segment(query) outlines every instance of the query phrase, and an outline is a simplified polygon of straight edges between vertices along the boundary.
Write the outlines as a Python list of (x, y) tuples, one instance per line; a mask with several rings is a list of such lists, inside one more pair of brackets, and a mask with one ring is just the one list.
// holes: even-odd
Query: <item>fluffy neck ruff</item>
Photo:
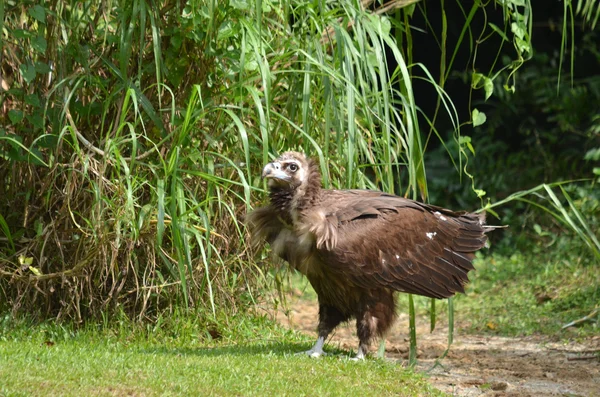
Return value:
[(307, 208), (316, 205), (320, 197), (320, 193), (322, 185), (321, 180), (321, 176), (318, 166), (312, 159), (308, 159), (305, 179), (298, 185), (291, 185), (283, 187), (272, 187), (270, 190), (270, 200), (271, 204), (283, 220), (289, 223), (293, 223), (297, 218), (298, 214)]

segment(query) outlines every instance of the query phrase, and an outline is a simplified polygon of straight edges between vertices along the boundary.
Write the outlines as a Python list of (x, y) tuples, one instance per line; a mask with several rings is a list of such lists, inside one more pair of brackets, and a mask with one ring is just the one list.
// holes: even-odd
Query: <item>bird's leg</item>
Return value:
[(352, 360), (364, 360), (366, 356), (371, 341), (376, 337), (383, 338), (393, 323), (395, 316), (395, 301), (392, 293), (388, 291), (382, 291), (377, 297), (375, 302), (366, 303), (357, 314), (357, 332), (359, 339), (359, 345), (357, 354)]
[[(366, 358), (369, 351), (369, 347), (371, 343), (372, 335), (370, 332), (363, 327), (357, 325), (358, 330), (359, 328), (358, 335), (359, 340), (358, 345), (358, 352), (357, 350), (356, 355), (349, 360), (356, 361), (362, 361)], [(355, 322), (358, 324), (358, 320)]]
[(326, 354), (323, 350), (323, 346), (328, 336), (338, 324), (350, 318), (336, 308), (328, 305), (320, 304), (319, 309), (318, 339), (315, 344), (310, 350), (303, 352), (311, 357), (316, 358)]
[(368, 345), (364, 344), (361, 342), (359, 345), (358, 350), (356, 356), (350, 359), (350, 360), (355, 361), (364, 361), (368, 352)]
[(357, 332), (359, 339), (359, 344), (357, 354), (350, 360), (357, 361), (365, 359), (369, 349), (370, 343), (376, 331), (377, 319), (369, 314), (368, 312), (364, 312), (362, 316), (358, 317), (357, 315)]

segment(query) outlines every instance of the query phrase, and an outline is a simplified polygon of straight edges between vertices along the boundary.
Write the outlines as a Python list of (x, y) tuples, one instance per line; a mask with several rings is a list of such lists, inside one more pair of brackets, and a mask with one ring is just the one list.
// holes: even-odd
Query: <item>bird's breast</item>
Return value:
[(281, 230), (272, 244), (273, 252), (286, 261), (295, 269), (306, 275), (311, 271), (315, 244), (314, 237), (309, 233), (300, 233), (293, 228)]

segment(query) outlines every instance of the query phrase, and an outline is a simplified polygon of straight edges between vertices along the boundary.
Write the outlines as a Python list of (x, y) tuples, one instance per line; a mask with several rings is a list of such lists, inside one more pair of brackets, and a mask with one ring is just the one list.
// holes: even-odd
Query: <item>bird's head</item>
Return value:
[(310, 165), (305, 155), (297, 152), (287, 151), (274, 161), (268, 164), (263, 168), (262, 177), (268, 179), (268, 185), (270, 189), (278, 189), (293, 190), (307, 183)]
[(291, 214), (293, 219), (295, 211), (305, 207), (309, 203), (314, 203), (319, 196), (319, 192), (321, 188), (321, 177), (318, 165), (312, 160), (301, 153), (289, 151), (284, 153), (274, 161), (266, 165), (263, 170), (262, 177), (267, 179), (270, 192), (271, 203), (283, 213)]

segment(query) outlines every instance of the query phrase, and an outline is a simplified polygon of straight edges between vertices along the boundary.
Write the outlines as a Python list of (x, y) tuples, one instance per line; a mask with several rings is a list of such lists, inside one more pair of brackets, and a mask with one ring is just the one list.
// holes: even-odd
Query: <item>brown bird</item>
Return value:
[(270, 205), (250, 212), (246, 219), (254, 242), (267, 241), (274, 252), (307, 277), (318, 296), (319, 306), (318, 338), (314, 347), (305, 353), (314, 357), (322, 356), (324, 342), (337, 325), (352, 318), (356, 318), (359, 343), (356, 359), (364, 359), (373, 338), (385, 336), (396, 317), (394, 293), (398, 291), (436, 298), (446, 298), (463, 291), (468, 280), (467, 273), (474, 268), (471, 263), (475, 252), (484, 246), (487, 240), (485, 233), (493, 228), (484, 224), (485, 216), (480, 214), (456, 212), (377, 191), (363, 190), (326, 190), (322, 188), (321, 176), (316, 162), (297, 152), (287, 152), (264, 167), (262, 177), (268, 179)]

